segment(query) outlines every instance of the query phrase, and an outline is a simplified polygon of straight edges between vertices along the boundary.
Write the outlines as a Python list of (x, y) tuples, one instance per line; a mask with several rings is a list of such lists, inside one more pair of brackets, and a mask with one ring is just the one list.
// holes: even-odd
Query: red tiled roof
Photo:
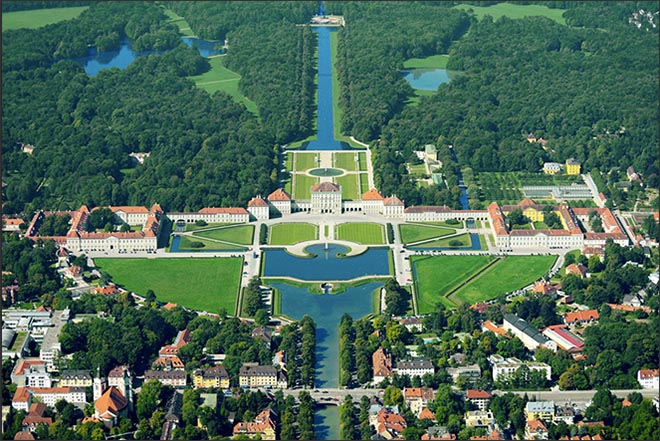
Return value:
[(417, 417), (419, 418), (417, 419), (427, 419), (434, 420), (435, 418), (435, 416), (428, 408), (424, 407), (419, 413)]
[(570, 312), (565, 314), (564, 319), (565, 323), (573, 323), (579, 321), (599, 320), (599, 314), (597, 310), (586, 310), (584, 311)]
[(340, 186), (336, 184), (331, 182), (320, 182), (322, 183), (315, 184), (311, 189), (312, 192), (339, 192), (341, 191)]
[[(139, 213), (148, 214), (149, 210), (145, 207), (141, 206), (107, 206), (113, 213), (120, 211), (127, 213)], [(103, 207), (95, 207), (92, 211), (102, 208)]]
[(13, 397), (12, 402), (28, 402), (30, 397), (30, 394), (27, 387), (21, 386), (22, 387), (17, 387), (17, 388)]
[(22, 430), (15, 433), (14, 440), (34, 440), (36, 439), (34, 435), (30, 431), (26, 430)]
[(166, 310), (170, 310), (178, 306), (178, 305), (174, 303), (169, 302), (162, 307)]
[(482, 323), (482, 327), (490, 331), (499, 335), (506, 335), (506, 331), (502, 328), (498, 327), (489, 320), (487, 320)]
[(389, 197), (384, 199), (384, 206), (404, 206), (404, 202), (402, 200), (395, 196), (391, 196)]
[(364, 200), (382, 200), (385, 198), (374, 188), (373, 188), (368, 191), (363, 194), (362, 193), (361, 199)]
[(659, 371), (658, 369), (640, 369), (638, 373), (639, 378), (644, 379), (648, 379), (660, 376)]
[(492, 398), (492, 394), (490, 392), (483, 390), (476, 390), (468, 389), (467, 391), (467, 395), (466, 395), (468, 400), (473, 399), (488, 399)]
[(506, 224), (501, 208), (497, 202), (493, 202), (488, 206), (488, 210), (496, 235), (501, 236), (505, 236), (508, 234), (508, 230)]
[(248, 203), (248, 207), (268, 207), (268, 205), (267, 201), (260, 197), (253, 197)]
[(94, 405), (96, 411), (99, 416), (103, 418), (114, 417), (118, 415), (120, 411), (124, 409), (128, 404), (128, 400), (124, 396), (119, 389), (114, 386), (111, 386), (97, 399)]
[(271, 201), (291, 201), (291, 198), (292, 199), (290, 195), (280, 188), (268, 195), (267, 199)]
[(36, 359), (20, 359), (14, 369), (14, 375), (20, 376), (25, 374), (26, 369), (28, 369), (33, 366), (41, 365), (45, 365), (44, 361)]

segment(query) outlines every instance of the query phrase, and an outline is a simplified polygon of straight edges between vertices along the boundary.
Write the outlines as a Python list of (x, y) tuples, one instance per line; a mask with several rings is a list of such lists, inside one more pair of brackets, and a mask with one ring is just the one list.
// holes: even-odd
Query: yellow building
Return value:
[(542, 420), (548, 422), (554, 422), (554, 417), (555, 409), (553, 401), (531, 401), (526, 404), (525, 414), (527, 421), (536, 420)]
[(228, 373), (223, 366), (216, 366), (216, 367), (205, 369), (198, 369), (193, 372), (193, 384), (195, 388), (221, 388), (226, 389), (230, 387), (230, 382)]
[(573, 158), (570, 158), (566, 160), (566, 174), (571, 175), (579, 175), (581, 171), (581, 165), (577, 160)]

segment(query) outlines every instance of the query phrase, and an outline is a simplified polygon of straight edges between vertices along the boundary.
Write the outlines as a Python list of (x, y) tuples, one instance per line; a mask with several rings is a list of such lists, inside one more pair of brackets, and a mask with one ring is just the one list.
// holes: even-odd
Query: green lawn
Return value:
[(220, 227), (232, 225), (236, 225), (235, 224), (227, 223), (208, 223), (207, 225), (203, 226), (199, 226), (194, 223), (186, 223), (185, 227), (185, 231), (187, 232), (200, 230)]
[(494, 298), (504, 293), (516, 290), (532, 283), (545, 274), (555, 262), (556, 256), (508, 256), (496, 263), (466, 285), (450, 295), (449, 299), (456, 303), (467, 303), (471, 304)]
[(441, 239), (430, 241), (410, 247), (414, 249), (449, 247), (454, 247), (450, 243), (457, 241), (461, 242), (461, 245), (454, 245), (457, 247), (469, 247), (471, 244), (471, 240), (469, 234), (465, 233), (457, 236), (448, 237)]
[(269, 245), (292, 245), (300, 242), (318, 239), (318, 226), (313, 224), (305, 223), (284, 223), (271, 226), (269, 234)]
[(414, 272), (418, 307), (419, 313), (427, 313), (433, 311), (435, 303), (440, 302), (452, 306), (444, 296), (453, 288), (485, 266), (495, 258), (488, 256), (479, 256), (471, 255), (469, 256), (410, 256), (411, 263), (415, 268)]
[(417, 187), (420, 188), (424, 188), (429, 186), (429, 184), (427, 180), (418, 180), (420, 181), (416, 181)]
[(419, 313), (431, 312), (435, 303), (441, 302), (448, 306), (455, 306), (461, 303), (471, 304), (491, 299), (504, 293), (513, 291), (532, 283), (543, 275), (554, 264), (555, 256), (506, 256), (495, 261), (493, 256), (412, 256), (411, 260), (415, 267), (415, 281)]
[(399, 224), (399, 230), (402, 242), (405, 244), (431, 238), (447, 236), (456, 232), (456, 230), (438, 227), (410, 224)]
[(334, 153), (334, 167), (342, 169), (349, 171), (357, 171), (357, 166), (355, 158), (357, 153), (351, 152), (344, 153)]
[(359, 165), (359, 171), (367, 171), (367, 162), (366, 153), (362, 152), (360, 152), (358, 153)]
[(165, 8), (164, 7), (163, 11), (169, 19), (168, 22), (176, 25), (179, 29), (179, 33), (183, 36), (193, 37), (194, 33), (187, 22), (184, 18), (179, 16), (174, 12), (169, 9)]
[(335, 183), (339, 184), (341, 186), (342, 194), (342, 199), (354, 200), (359, 199), (358, 190), (358, 176), (355, 174), (349, 174), (347, 175), (341, 176), (334, 178)]
[(550, 229), (544, 222), (540, 221), (535, 221), (537, 222), (533, 222), (534, 228), (538, 230), (539, 229)]
[(502, 16), (506, 16), (513, 19), (531, 16), (543, 16), (551, 19), (563, 25), (567, 24), (562, 16), (565, 11), (564, 9), (551, 9), (546, 6), (538, 5), (526, 5), (507, 3), (500, 3), (486, 7), (481, 7), (464, 4), (458, 4), (452, 8), (465, 10), (472, 9), (479, 21), (486, 15), (491, 15), (495, 21)]
[[(197, 237), (192, 238), (188, 236), (181, 236), (179, 247), (180, 250), (193, 252), (198, 251), (210, 251), (215, 250), (219, 251), (236, 250), (245, 250), (245, 248), (243, 247), (207, 240)], [(200, 248), (197, 248), (190, 245), (194, 242), (198, 242), (204, 244), (204, 247)]]
[(361, 173), (359, 174), (360, 192), (359, 190), (360, 195), (365, 193), (369, 190), (368, 181), (368, 174), (366, 173)]
[(75, 18), (79, 16), (84, 10), (88, 9), (88, 6), (80, 7), (53, 8), (6, 12), (2, 12), (2, 31), (18, 29), (23, 28), (34, 29), (58, 22)]
[(449, 228), (454, 229), (465, 228), (464, 222), (459, 220), (457, 224), (451, 224), (445, 221), (439, 221), (435, 222), (418, 222), (425, 225), (429, 225), (440, 226)]
[(238, 88), (238, 84), (241, 76), (223, 66), (223, 56), (220, 56), (209, 59), (211, 67), (209, 71), (199, 75), (187, 77), (194, 81), (197, 86), (211, 94), (219, 90), (223, 91), (232, 97), (237, 102), (245, 105), (248, 110), (253, 114), (258, 115), (258, 110), (256, 104), (240, 92)]
[(318, 178), (305, 175), (301, 174), (296, 174), (293, 179), (294, 179), (294, 184), (293, 199), (304, 200), (309, 200), (311, 197), (311, 187), (316, 184), (320, 180)]
[(254, 227), (253, 225), (241, 225), (239, 226), (228, 227), (195, 233), (194, 235), (207, 238), (220, 240), (245, 245), (250, 245), (253, 243)]
[(344, 240), (361, 244), (370, 245), (381, 244), (385, 244), (385, 240), (383, 227), (381, 224), (371, 223), (344, 223), (336, 226), (336, 238), (339, 240)]
[(410, 165), (408, 166), (409, 172), (412, 175), (423, 175), (427, 174), (425, 164), (421, 163), (423, 164)]
[(445, 69), (448, 61), (449, 57), (448, 55), (434, 55), (424, 58), (412, 58), (404, 61), (403, 67), (406, 69), (421, 68), (438, 68)]
[(285, 167), (287, 171), (292, 172), (293, 170), (293, 161), (294, 153), (290, 152), (285, 154)]
[(243, 258), (175, 258), (153, 259), (131, 259), (118, 258), (114, 259), (94, 259), (99, 269), (110, 274), (114, 282), (141, 295), (145, 295), (147, 290), (152, 289), (160, 301), (171, 302), (187, 307), (217, 313), (220, 308), (224, 308), (232, 314), (235, 310), (235, 306), (243, 263)]
[(301, 171), (305, 171), (309, 169), (317, 168), (317, 159), (318, 153), (309, 153), (295, 152), (295, 171), (299, 172)]

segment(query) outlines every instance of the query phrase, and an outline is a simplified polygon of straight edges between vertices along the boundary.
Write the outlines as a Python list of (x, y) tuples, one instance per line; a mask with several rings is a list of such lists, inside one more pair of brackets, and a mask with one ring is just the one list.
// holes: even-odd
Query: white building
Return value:
[(361, 195), (362, 211), (366, 214), (378, 215), (383, 214), (383, 210), (384, 206), (383, 204), (384, 198), (375, 188), (373, 188)]
[[(129, 225), (140, 225), (144, 224), (147, 220), (149, 216), (149, 211), (146, 207), (140, 206), (107, 206), (111, 211), (125, 223)], [(94, 211), (102, 207), (97, 207), (91, 211)]]
[(647, 389), (660, 389), (659, 376), (659, 369), (643, 369), (638, 371), (637, 375), (637, 379), (642, 388)]
[(256, 196), (251, 199), (248, 203), (247, 211), (250, 213), (250, 217), (259, 221), (268, 220), (270, 216), (269, 217), (270, 208), (268, 202), (260, 196)]
[(50, 388), (52, 385), (52, 380), (50, 374), (46, 370), (45, 364), (35, 364), (30, 366), (26, 369), (25, 376), (25, 382), (26, 386), (30, 387), (41, 388)]
[(175, 223), (194, 223), (200, 220), (209, 223), (247, 223), (250, 219), (250, 214), (245, 208), (237, 207), (209, 207), (201, 209), (197, 212), (173, 212), (167, 213), (168, 219)]
[(268, 195), (267, 200), (271, 207), (271, 211), (282, 216), (291, 214), (292, 210), (292, 199), (290, 195), (280, 188)]
[(534, 327), (524, 320), (512, 314), (505, 314), (502, 328), (507, 331), (510, 331), (513, 335), (517, 337), (522, 341), (526, 348), (532, 351), (536, 350), (539, 346), (542, 346), (555, 351), (557, 350), (557, 344), (542, 334)]
[(342, 193), (340, 185), (330, 182), (322, 182), (315, 185), (311, 189), (311, 214), (342, 214)]
[(426, 374), (434, 375), (435, 371), (432, 361), (422, 360), (413, 360), (411, 361), (401, 361), (397, 362), (394, 372), (401, 376), (406, 375), (413, 377), (418, 376), (420, 377)]
[(488, 359), (492, 366), (492, 376), (494, 381), (502, 380), (505, 379), (523, 366), (525, 366), (531, 371), (540, 371), (545, 373), (547, 381), (551, 379), (551, 368), (548, 364), (537, 362), (522, 361), (516, 358), (509, 358), (505, 359), (498, 355), (491, 355)]
[(391, 196), (383, 200), (383, 213), (385, 217), (389, 218), (404, 219), (404, 202), (395, 195)]

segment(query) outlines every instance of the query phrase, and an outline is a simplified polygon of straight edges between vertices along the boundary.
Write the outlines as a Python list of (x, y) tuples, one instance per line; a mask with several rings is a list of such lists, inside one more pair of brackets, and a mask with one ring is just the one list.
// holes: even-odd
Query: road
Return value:
[[(525, 394), (529, 397), (534, 397), (539, 401), (554, 401), (557, 403), (575, 403), (585, 406), (592, 398), (597, 390), (573, 391), (550, 391), (546, 390), (538, 391), (506, 391), (494, 390), (493, 395), (502, 395), (508, 392), (512, 392), (521, 396)], [(320, 400), (327, 401), (337, 398), (341, 403), (347, 395), (351, 395), (354, 401), (358, 400), (364, 395), (369, 397), (378, 396), (382, 396), (381, 389), (367, 389), (363, 388), (351, 389), (319, 388), (305, 390), (310, 393), (311, 397), (318, 401)], [(612, 393), (619, 398), (624, 398), (633, 392), (639, 392), (646, 398), (658, 397), (660, 391), (652, 389), (630, 389), (628, 390), (611, 390)], [(285, 395), (292, 395), (296, 397), (304, 389), (288, 389), (283, 391)]]

